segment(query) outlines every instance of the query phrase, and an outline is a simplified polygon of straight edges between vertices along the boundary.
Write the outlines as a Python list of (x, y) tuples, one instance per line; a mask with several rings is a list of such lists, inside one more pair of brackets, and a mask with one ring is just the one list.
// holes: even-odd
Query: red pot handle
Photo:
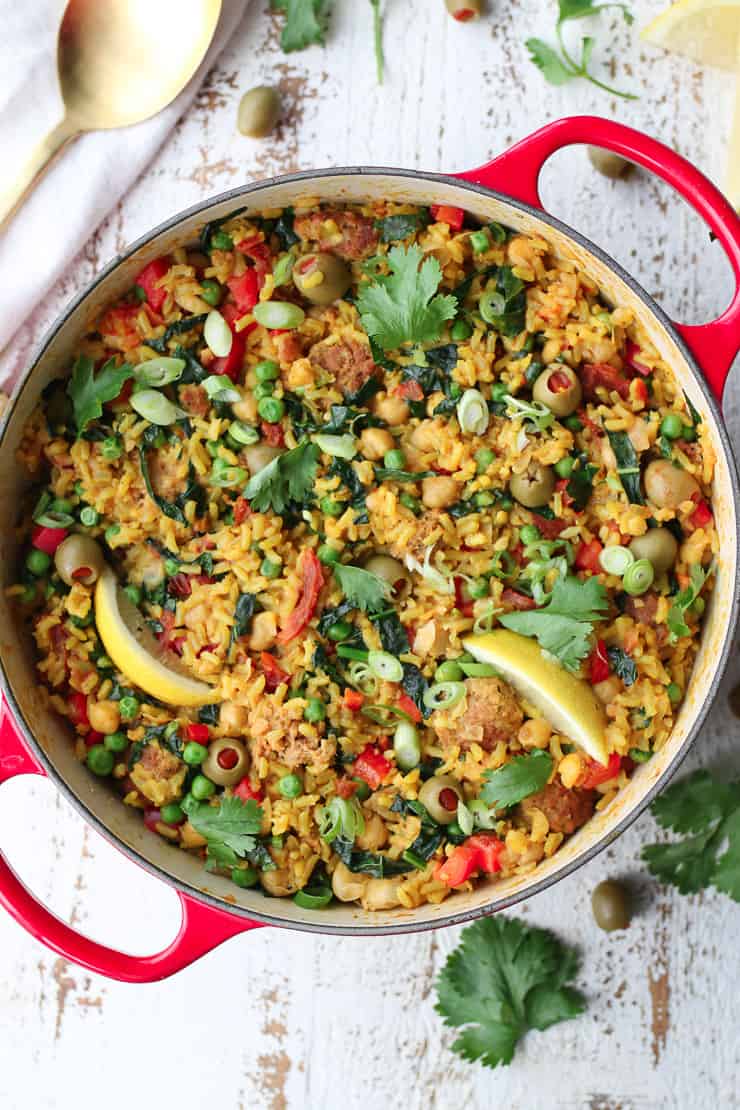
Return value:
[[(0, 902), (22, 927), (59, 955), (89, 970), (113, 979), (133, 983), (155, 982), (173, 975), (235, 935), (260, 926), (260, 924), (209, 906), (190, 896), (179, 893), (182, 910), (182, 922), (177, 935), (167, 947), (155, 955), (142, 957), (128, 955), (91, 940), (73, 929), (45, 908), (24, 885), (0, 853)], [(17, 775), (46, 773), (28, 751), (3, 700), (0, 711), (0, 784)]]
[(740, 347), (740, 218), (727, 199), (708, 179), (687, 160), (660, 142), (617, 122), (597, 117), (577, 116), (557, 120), (543, 127), (482, 167), (456, 175), (461, 178), (510, 196), (534, 207), (543, 208), (538, 189), (538, 180), (544, 164), (553, 153), (568, 145), (587, 144), (605, 148), (655, 173), (674, 188), (703, 218), (724, 248), (733, 270), (736, 286), (731, 304), (717, 320), (703, 325), (675, 325), (702, 369), (706, 379), (720, 403), (728, 372)]

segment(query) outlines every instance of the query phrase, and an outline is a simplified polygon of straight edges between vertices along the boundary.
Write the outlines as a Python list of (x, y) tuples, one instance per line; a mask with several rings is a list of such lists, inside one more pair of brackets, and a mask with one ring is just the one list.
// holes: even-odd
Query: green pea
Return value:
[(219, 230), (211, 235), (210, 242), (211, 249), (215, 249), (219, 250), (228, 251), (232, 250), (234, 245), (232, 237), (222, 230)]
[(115, 436), (105, 437), (101, 444), (101, 452), (104, 458), (108, 460), (115, 460), (119, 458), (123, 450), (119, 437)]
[(554, 467), (555, 471), (559, 478), (565, 479), (570, 477), (574, 469), (575, 461), (571, 456), (567, 456), (555, 463)]
[(185, 819), (185, 814), (181, 806), (177, 803), (170, 803), (163, 806), (160, 811), (161, 820), (165, 824), (173, 826), (181, 824)]
[(477, 468), (477, 473), (482, 474), (491, 466), (495, 459), (495, 454), (490, 448), (482, 448), (476, 452), (475, 457)]
[(259, 877), (257, 870), (251, 867), (244, 868), (234, 868), (231, 872), (231, 880), (238, 886), (245, 889), (253, 887), (257, 884)]
[(683, 694), (679, 685), (673, 682), (672, 682), (665, 688), (670, 701), (673, 705), (677, 704), (681, 701)]
[(237, 450), (244, 446), (249, 446), (258, 442), (260, 438), (259, 431), (253, 426), (241, 421), (234, 421), (230, 426), (227, 435), (228, 439), (235, 444)]
[(450, 330), (451, 339), (455, 342), (462, 342), (470, 338), (473, 333), (473, 328), (466, 320), (458, 319), (452, 326)]
[(266, 557), (262, 562), (260, 569), (262, 575), (270, 580), (278, 577), (282, 574), (282, 564), (274, 561)]
[(404, 468), (405, 462), (405, 455), (403, 451), (399, 449), (392, 449), (385, 453), (383, 460), (384, 466), (389, 469), (396, 469), (400, 470)]
[(495, 502), (495, 496), (488, 491), (479, 491), (474, 496), (473, 500), (476, 507), (481, 508), (491, 507)]
[(273, 382), (269, 381), (263, 381), (256, 384), (253, 391), (255, 397), (258, 401), (272, 396), (275, 387)]
[(143, 595), (142, 590), (138, 585), (130, 584), (124, 587), (124, 592), (132, 603), (136, 606), (140, 605)]
[(24, 584), (21, 595), (20, 595), (22, 603), (27, 604), (33, 603), (36, 599), (37, 593), (35, 584)]
[(33, 548), (28, 554), (25, 561), (26, 568), (36, 577), (42, 576), (49, 568), (51, 564), (51, 558), (49, 554), (37, 548)]
[(223, 292), (222, 288), (218, 282), (212, 279), (204, 279), (201, 284), (201, 295), (208, 305), (216, 307), (221, 303)]
[(121, 731), (118, 731), (105, 736), (103, 742), (105, 748), (112, 752), (123, 752), (128, 746), (128, 739), (125, 733)]
[(317, 551), (317, 555), (320, 562), (325, 565), (330, 565), (337, 562), (339, 559), (339, 552), (329, 544), (325, 543), (320, 546)]
[(79, 513), (80, 522), (87, 527), (93, 527), (99, 522), (99, 512), (91, 506), (84, 506)]
[(284, 400), (272, 397), (265, 397), (258, 402), (258, 412), (260, 417), (268, 423), (273, 424), (278, 423), (284, 414), (285, 410)]
[(326, 718), (326, 707), (324, 703), (320, 698), (313, 697), (308, 699), (306, 707), (304, 711), (304, 719), (312, 723), (320, 722)]
[(94, 774), (103, 777), (110, 775), (112, 773), (115, 763), (115, 759), (114, 754), (102, 745), (98, 744), (88, 749), (86, 759), (87, 766)]
[(488, 596), (489, 592), (489, 582), (484, 578), (479, 578), (468, 584), (468, 592), (471, 598), (478, 599)]
[(537, 542), (541, 537), (540, 531), (535, 525), (527, 524), (520, 529), (520, 541), (526, 546)]
[(280, 372), (279, 365), (275, 362), (271, 360), (263, 360), (254, 367), (254, 371), (257, 382), (262, 383), (276, 380), (279, 376)]
[(652, 752), (637, 748), (630, 748), (628, 754), (634, 763), (644, 763), (650, 760)]
[(119, 708), (121, 719), (126, 721), (133, 720), (137, 715), (139, 711), (139, 702), (137, 698), (128, 695), (121, 698), (119, 704)]
[(118, 524), (113, 524), (105, 529), (104, 536), (106, 542), (110, 545), (115, 536), (119, 534), (121, 530), (121, 526)]
[(509, 386), (503, 382), (495, 382), (491, 389), (491, 396), (493, 401), (498, 403), (503, 402), (509, 393)]
[(663, 418), (660, 425), (660, 433), (670, 439), (677, 439), (681, 437), (683, 432), (683, 422), (680, 416), (675, 413), (667, 413)]
[(464, 673), (458, 664), (455, 660), (444, 660), (436, 669), (434, 675), (435, 682), (449, 682), (460, 681), (464, 679)]
[(205, 759), (208, 754), (207, 747), (197, 742), (191, 741), (186, 744), (183, 750), (183, 759), (186, 764), (190, 766), (199, 766)]
[(192, 796), (198, 801), (204, 801), (210, 798), (215, 792), (215, 784), (202, 774), (197, 774), (193, 780), (190, 788)]
[(405, 507), (418, 516), (421, 510), (421, 501), (406, 491), (402, 491), (399, 497), (399, 502)]
[(684, 425), (680, 437), (689, 443), (697, 439), (697, 433), (695, 427), (687, 425)]
[(340, 620), (333, 623), (329, 628), (327, 634), (329, 639), (335, 642), (340, 642), (345, 640), (352, 635), (353, 627), (350, 623), (344, 620)]
[(331, 496), (326, 496), (321, 499), (319, 505), (320, 509), (323, 514), (330, 517), (340, 517), (345, 510), (345, 506), (343, 502), (335, 501)]
[(369, 785), (364, 779), (357, 777), (353, 777), (352, 781), (357, 784), (357, 788), (355, 794), (359, 801), (363, 801), (370, 797), (371, 791)]
[(301, 778), (295, 774), (289, 774), (280, 778), (277, 784), (279, 792), (287, 799), (292, 799), (301, 795), (303, 791), (303, 786)]
[(572, 432), (577, 432), (583, 429), (583, 425), (579, 418), (575, 415), (571, 415), (566, 417), (563, 423), (566, 428)]
[(470, 243), (474, 254), (481, 254), (486, 252), (490, 247), (490, 242), (487, 234), (483, 229), (470, 234)]

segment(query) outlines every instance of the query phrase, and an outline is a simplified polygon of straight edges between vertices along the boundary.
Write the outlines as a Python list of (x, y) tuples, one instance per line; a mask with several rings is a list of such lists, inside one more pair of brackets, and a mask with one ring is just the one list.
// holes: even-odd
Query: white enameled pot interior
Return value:
[[(384, 171), (335, 172), (308, 178), (278, 181), (249, 188), (241, 195), (232, 194), (204, 210), (187, 214), (120, 262), (80, 301), (50, 339), (16, 397), (3, 438), (0, 471), (0, 531), (2, 579), (0, 594), (0, 652), (5, 678), (22, 718), (51, 766), (83, 809), (144, 862), (178, 883), (218, 899), (227, 910), (237, 906), (252, 916), (302, 928), (358, 932), (422, 928), (499, 909), (549, 884), (614, 838), (662, 777), (678, 762), (713, 694), (717, 668), (734, 625), (737, 570), (737, 523), (733, 481), (734, 465), (724, 448), (717, 419), (674, 337), (630, 285), (599, 256), (537, 216), (506, 201), (449, 181)], [(640, 768), (616, 800), (531, 874), (499, 882), (483, 881), (472, 893), (456, 895), (442, 904), (370, 914), (353, 905), (334, 905), (319, 913), (303, 910), (288, 899), (267, 899), (257, 892), (240, 890), (231, 883), (204, 871), (201, 862), (146, 830), (139, 813), (127, 807), (75, 759), (67, 725), (43, 707), (38, 691), (32, 644), (20, 637), (6, 600), (4, 588), (14, 581), (17, 556), (15, 530), (24, 477), (14, 458), (25, 423), (47, 383), (67, 370), (78, 338), (103, 307), (130, 288), (134, 276), (145, 262), (195, 238), (205, 220), (221, 217), (242, 204), (255, 211), (322, 200), (358, 202), (375, 199), (460, 205), (484, 221), (495, 221), (547, 238), (559, 254), (575, 259), (597, 281), (609, 302), (632, 308), (712, 432), (717, 456), (714, 498), (715, 517), (721, 538), (715, 592), (706, 614), (700, 654), (672, 736), (662, 751)]]

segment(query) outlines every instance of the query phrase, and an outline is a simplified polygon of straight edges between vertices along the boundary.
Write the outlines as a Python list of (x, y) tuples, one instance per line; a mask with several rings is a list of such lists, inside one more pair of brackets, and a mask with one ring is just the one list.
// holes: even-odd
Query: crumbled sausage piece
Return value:
[(140, 793), (157, 807), (177, 801), (181, 797), (183, 784), (187, 773), (187, 767), (175, 756), (155, 743), (150, 743), (144, 749), (140, 758), (131, 770), (130, 777), (136, 788)]
[(334, 382), (345, 397), (356, 394), (369, 379), (377, 374), (378, 370), (368, 346), (351, 339), (338, 342), (324, 342), (314, 345), (309, 354), (310, 362), (333, 375)]
[(593, 814), (595, 801), (595, 792), (590, 790), (568, 789), (557, 782), (551, 782), (542, 790), (524, 800), (520, 806), (525, 817), (530, 815), (533, 808), (540, 810), (547, 819), (551, 831), (569, 835), (586, 823)]
[(318, 243), (320, 248), (350, 260), (357, 260), (367, 257), (376, 250), (378, 242), (378, 234), (372, 219), (348, 210), (325, 209), (297, 217), (294, 222), (294, 229), (301, 239)]
[(457, 745), (465, 751), (475, 743), (485, 750), (490, 751), (501, 741), (507, 741), (515, 736), (524, 719), (523, 712), (512, 687), (498, 677), (469, 678), (465, 681), (466, 693), (466, 707), (463, 713), (454, 720), (454, 727), (436, 728), (443, 746)]
[(292, 699), (277, 705), (272, 698), (264, 698), (250, 712), (248, 731), (252, 738), (250, 747), (253, 761), (262, 757), (277, 761), (292, 769), (303, 766), (324, 770), (332, 764), (336, 750), (336, 742), (332, 737), (320, 736), (316, 727), (308, 725), (303, 719), (304, 703), (301, 699)]
[(201, 385), (193, 384), (188, 384), (180, 388), (178, 398), (182, 406), (188, 413), (198, 416), (204, 416), (208, 413), (211, 403), (206, 391)]

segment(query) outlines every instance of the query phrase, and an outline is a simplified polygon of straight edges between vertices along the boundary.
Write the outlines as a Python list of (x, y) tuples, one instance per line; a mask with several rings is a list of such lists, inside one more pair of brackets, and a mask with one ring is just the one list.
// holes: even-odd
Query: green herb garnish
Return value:
[(568, 671), (577, 671), (580, 663), (588, 654), (590, 649), (589, 639), (595, 622), (601, 620), (608, 607), (606, 589), (595, 576), (583, 581), (573, 576), (555, 580), (551, 597), (547, 605), (537, 610), (505, 613), (499, 616), (499, 622), (511, 630), (537, 639), (543, 650), (556, 657)]
[(332, 565), (334, 576), (348, 601), (355, 607), (367, 611), (374, 611), (382, 608), (383, 602), (389, 600), (391, 593), (391, 585), (380, 577), (367, 570), (354, 566), (336, 563)]
[(238, 861), (256, 848), (256, 837), (261, 827), (263, 812), (252, 798), (246, 802), (235, 796), (222, 798), (218, 806), (200, 802), (189, 796), (181, 803), (194, 829), (208, 841), (208, 857), (219, 866), (235, 866)]
[(286, 53), (301, 50), (313, 44), (324, 45), (326, 29), (331, 7), (331, 0), (271, 0), (272, 10), (285, 14), (285, 21), (281, 34), (281, 47)]
[(437, 294), (442, 278), (441, 266), (433, 256), (423, 257), (423, 252), (417, 245), (406, 248), (398, 246), (391, 248), (387, 256), (390, 273), (361, 285), (357, 299), (357, 305), (365, 332), (387, 350), (393, 350), (407, 343), (435, 342), (439, 337), (444, 323), (456, 316), (457, 302), (453, 296)]
[(77, 432), (81, 434), (90, 422), (102, 416), (103, 404), (118, 397), (125, 382), (133, 376), (133, 367), (127, 363), (117, 365), (114, 358), (108, 359), (95, 375), (94, 370), (94, 361), (89, 357), (81, 354), (75, 362), (70, 380), (67, 386), (67, 393), (72, 401)]
[(553, 85), (562, 85), (573, 79), (583, 78), (605, 91), (629, 100), (637, 99), (636, 94), (620, 91), (602, 82), (589, 72), (589, 65), (595, 42), (591, 36), (584, 36), (581, 41), (581, 61), (576, 61), (569, 52), (564, 42), (563, 27), (569, 21), (588, 17), (610, 8), (617, 8), (621, 10), (626, 23), (631, 24), (634, 18), (626, 5), (617, 3), (594, 4), (592, 0), (559, 0), (559, 14), (556, 26), (556, 31), (560, 52), (538, 38), (527, 39), (525, 44), (530, 52), (530, 59), (543, 73), (546, 80)]
[(278, 514), (283, 514), (291, 502), (303, 503), (312, 491), (316, 473), (319, 448), (309, 441), (305, 441), (294, 448), (278, 456), (251, 478), (244, 491), (244, 496), (250, 503), (252, 508), (260, 513), (270, 510)]
[(525, 798), (540, 791), (547, 783), (552, 771), (553, 763), (552, 757), (547, 751), (537, 750), (525, 755), (515, 757), (498, 769), (484, 773), (485, 782), (480, 794), (481, 799), (488, 807), (505, 808), (513, 806)]

